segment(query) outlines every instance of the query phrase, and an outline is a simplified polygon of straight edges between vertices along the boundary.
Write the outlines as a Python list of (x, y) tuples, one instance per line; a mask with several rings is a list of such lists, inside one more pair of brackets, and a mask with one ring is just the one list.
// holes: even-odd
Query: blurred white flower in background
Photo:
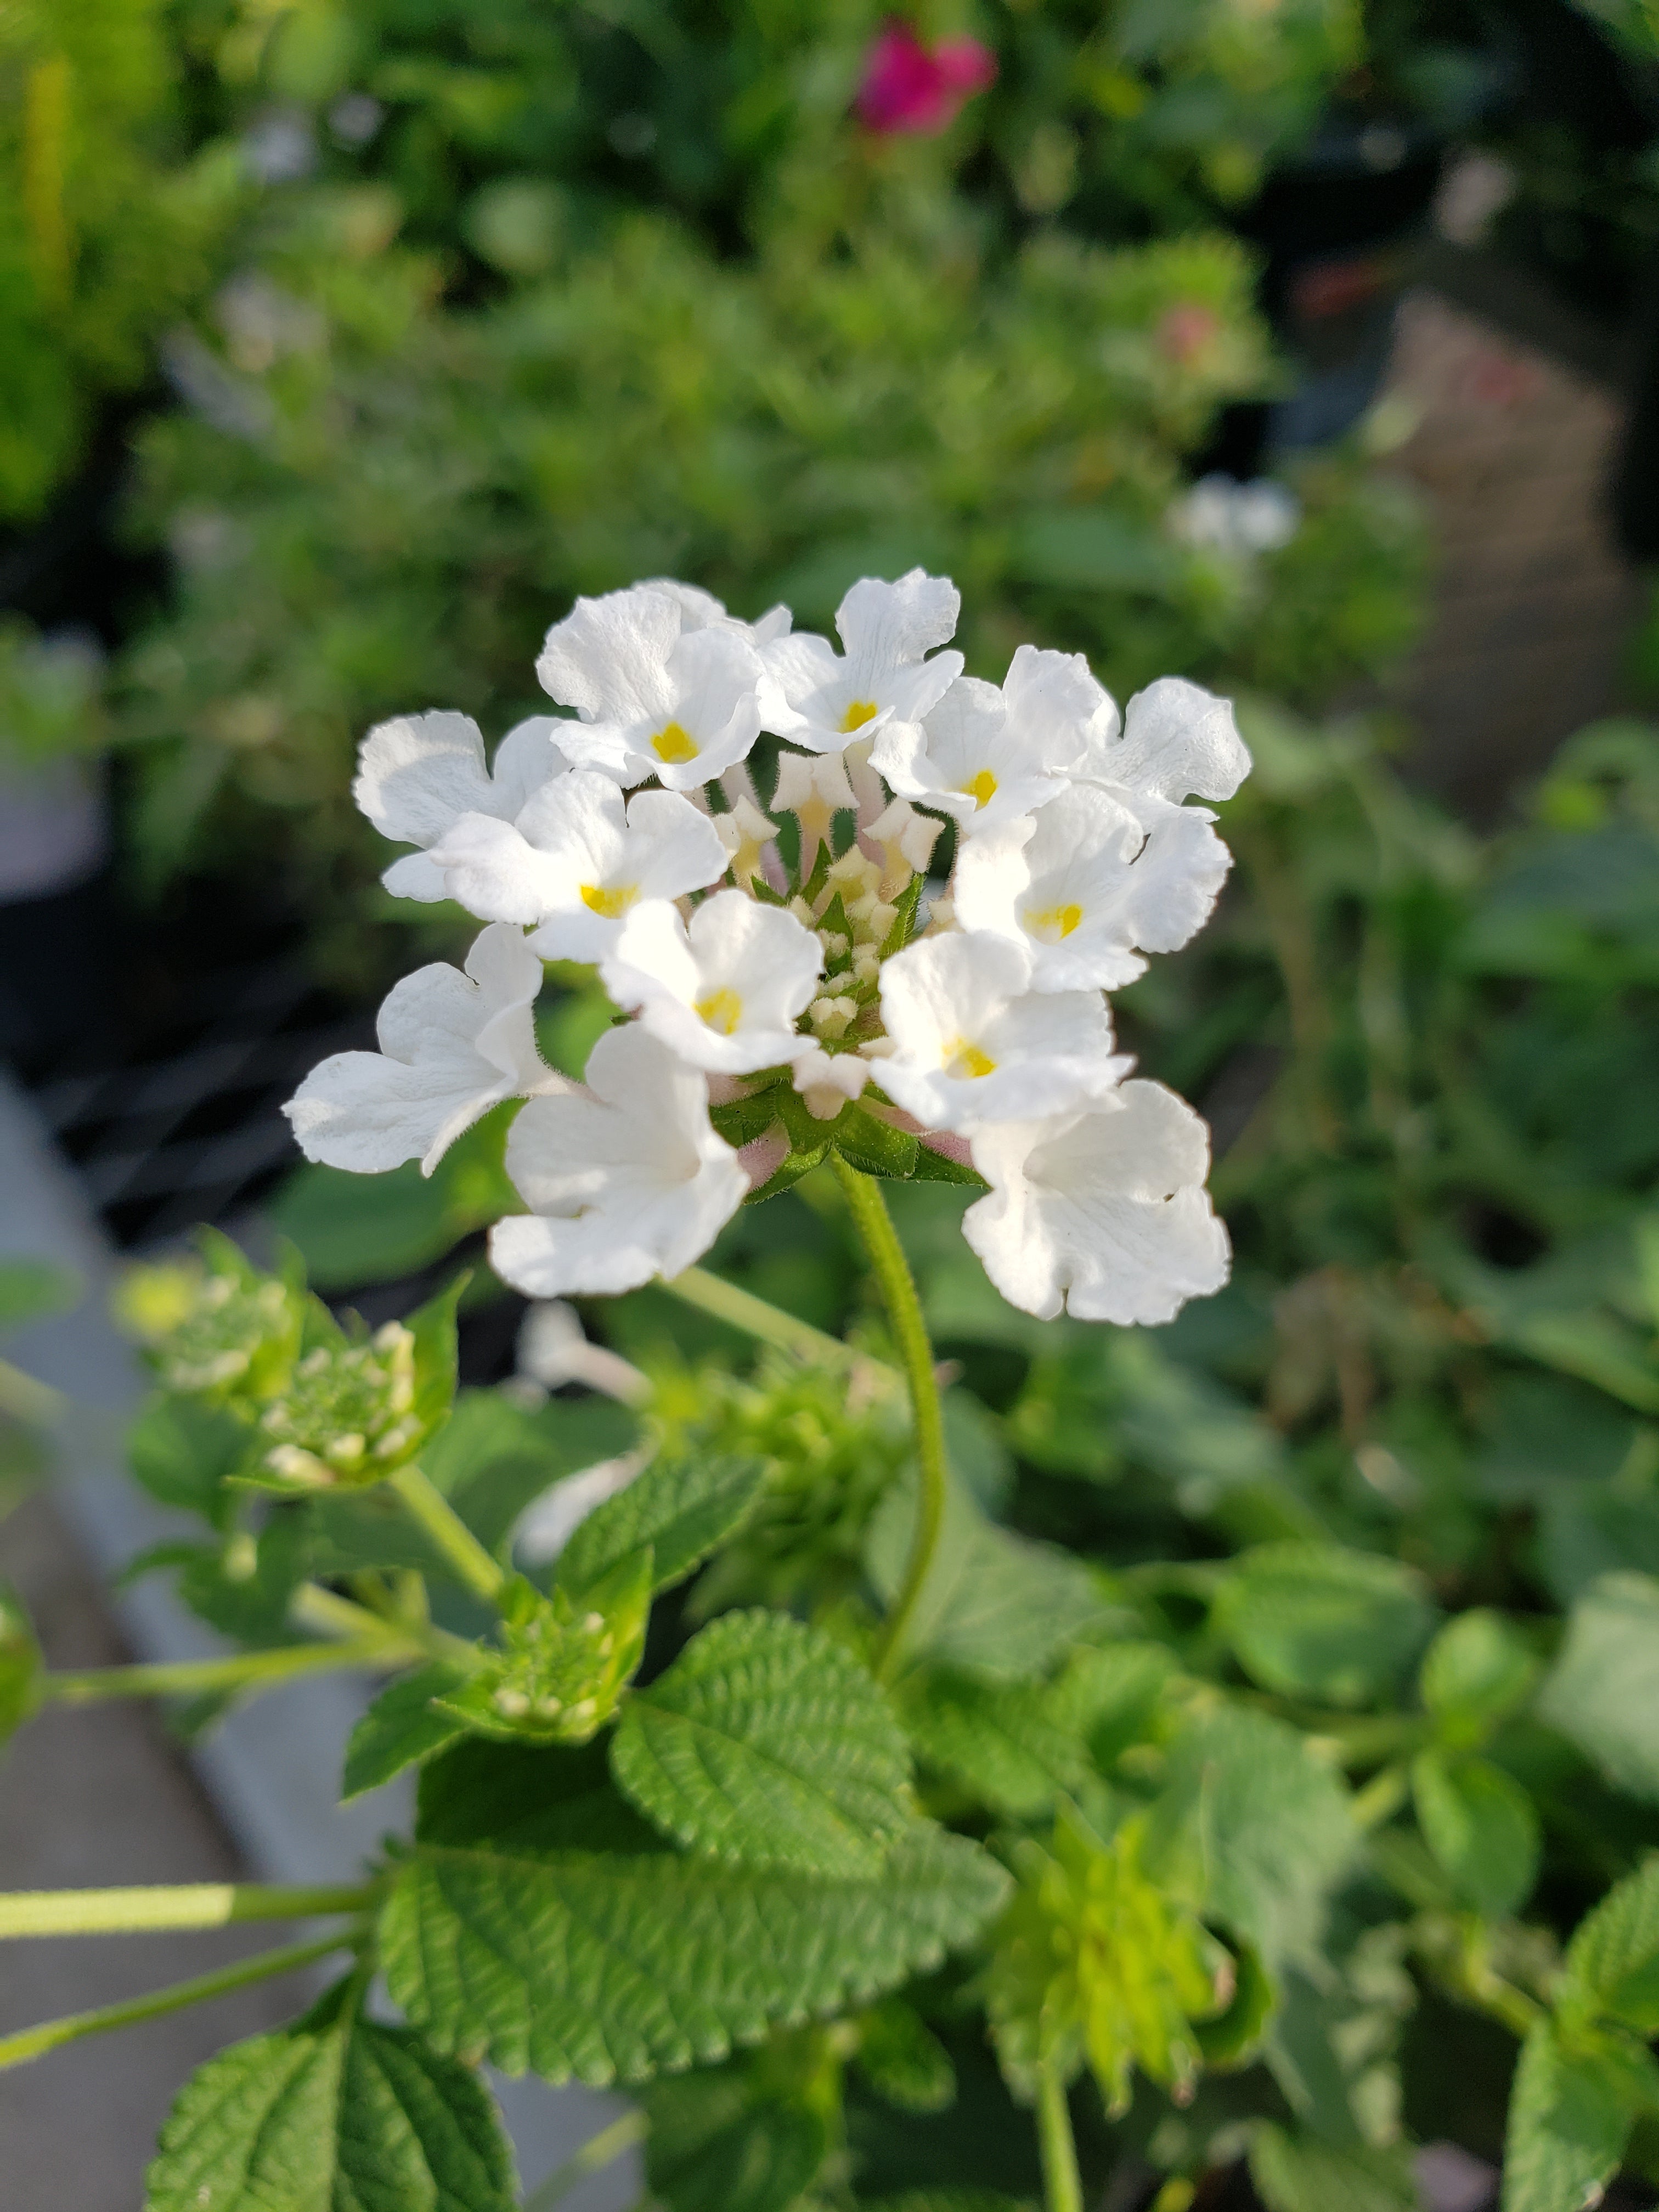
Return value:
[(1174, 535), (1188, 546), (1246, 558), (1282, 548), (1294, 538), (1300, 526), (1302, 509), (1295, 495), (1285, 484), (1267, 477), (1241, 483), (1224, 472), (1215, 472), (1200, 478), (1170, 511), (1170, 525)]

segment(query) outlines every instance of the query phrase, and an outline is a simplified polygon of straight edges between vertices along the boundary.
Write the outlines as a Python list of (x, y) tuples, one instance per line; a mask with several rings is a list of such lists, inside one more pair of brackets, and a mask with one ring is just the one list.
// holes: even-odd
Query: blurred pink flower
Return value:
[(994, 55), (981, 42), (969, 35), (945, 40), (931, 49), (923, 45), (908, 25), (896, 20), (885, 25), (868, 51), (856, 102), (857, 114), (869, 130), (883, 135), (938, 135), (949, 126), (968, 99), (994, 83), (999, 70)]

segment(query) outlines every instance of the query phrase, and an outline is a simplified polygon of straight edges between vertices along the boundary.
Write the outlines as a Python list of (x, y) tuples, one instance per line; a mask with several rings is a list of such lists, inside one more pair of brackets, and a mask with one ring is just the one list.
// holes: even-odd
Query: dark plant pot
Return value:
[(1281, 401), (1226, 410), (1213, 442), (1194, 465), (1197, 474), (1217, 468), (1246, 479), (1276, 455), (1329, 445), (1349, 432), (1374, 400), (1387, 373), (1398, 302), (1413, 279), (1444, 159), (1444, 143), (1427, 125), (1333, 116), (1296, 163), (1274, 172), (1259, 198), (1236, 220), (1237, 231), (1265, 255), (1259, 302), (1298, 374), (1295, 389)]

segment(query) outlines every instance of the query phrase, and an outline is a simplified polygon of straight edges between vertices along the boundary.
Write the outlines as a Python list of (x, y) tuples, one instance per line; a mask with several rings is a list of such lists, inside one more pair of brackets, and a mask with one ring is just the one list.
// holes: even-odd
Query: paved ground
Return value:
[(1617, 706), (1622, 653), (1640, 604), (1640, 585), (1618, 556), (1602, 501), (1608, 459), (1620, 429), (1620, 404), (1605, 388), (1430, 293), (1408, 297), (1401, 313), (1390, 388), (1422, 410), (1420, 425), (1399, 453), (1399, 465), (1427, 497), (1438, 549), (1433, 622), (1402, 684), (1403, 702), (1423, 731), (1412, 764), (1423, 781), (1478, 822), (1495, 819), (1510, 784), (1537, 772), (1565, 737)]

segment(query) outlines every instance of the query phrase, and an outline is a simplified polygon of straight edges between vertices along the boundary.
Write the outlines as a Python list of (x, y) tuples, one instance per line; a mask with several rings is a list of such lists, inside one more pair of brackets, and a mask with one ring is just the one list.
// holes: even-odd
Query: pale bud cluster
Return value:
[[(1106, 997), (1202, 924), (1230, 865), (1208, 811), (1185, 800), (1230, 797), (1249, 767), (1226, 703), (1177, 678), (1152, 684), (1121, 714), (1080, 657), (1022, 646), (1000, 685), (963, 674), (955, 586), (918, 571), (854, 586), (836, 616), (842, 646), (794, 631), (786, 608), (748, 625), (694, 587), (659, 580), (577, 605), (548, 635), (538, 674), (570, 717), (533, 717), (504, 738), (489, 767), (475, 724), (438, 712), (380, 725), (363, 743), (356, 798), (382, 833), (417, 848), (386, 871), (387, 889), (417, 900), (454, 899), (487, 924), (460, 970), (436, 964), (403, 979), (381, 1008), (379, 1053), (339, 1054), (314, 1071), (287, 1109), (308, 1157), (364, 1172), (419, 1158), (428, 1173), (457, 1134), (501, 1099), (524, 1099), (507, 1141), (507, 1170), (529, 1209), (495, 1225), (490, 1257), (503, 1277), (537, 1297), (623, 1291), (690, 1266), (749, 1194), (779, 1188), (831, 1145), (857, 1165), (989, 1185), (963, 1228), (1003, 1295), (1034, 1313), (1155, 1322), (1225, 1279), (1227, 1242), (1204, 1193), (1208, 1137), (1196, 1115), (1115, 1054)], [(532, 1018), (547, 958), (592, 963), (623, 1016), (596, 1043), (580, 1085), (545, 1066)], [(927, 873), (947, 823), (956, 847), (949, 884)], [(763, 793), (755, 747), (764, 735), (780, 740)]]

